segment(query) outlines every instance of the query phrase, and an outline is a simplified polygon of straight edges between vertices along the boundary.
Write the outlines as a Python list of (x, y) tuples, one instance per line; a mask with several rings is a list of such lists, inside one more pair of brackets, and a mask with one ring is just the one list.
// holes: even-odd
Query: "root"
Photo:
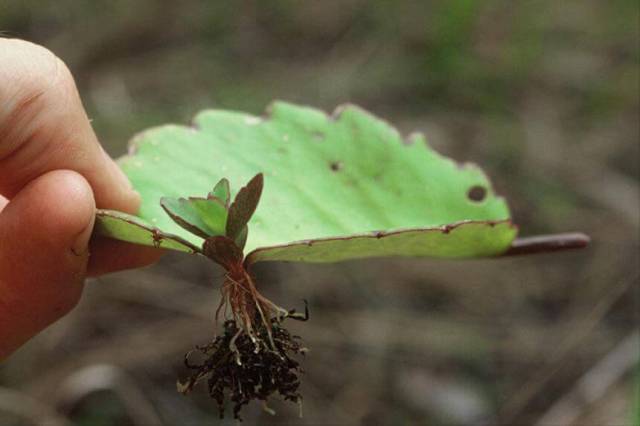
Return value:
[(287, 311), (272, 302), (257, 291), (254, 281), (250, 275), (241, 264), (230, 266), (221, 289), (221, 299), (215, 314), (216, 322), (219, 322), (221, 317), (228, 319), (228, 309), (230, 308), (232, 314), (231, 318), (254, 340), (256, 336), (256, 321), (267, 330), (267, 336), (272, 349), (275, 347), (270, 325), (274, 316), (278, 322), (288, 315)]
[[(197, 383), (206, 381), (210, 396), (217, 402), (221, 419), (224, 413), (225, 398), (233, 403), (233, 418), (240, 419), (240, 409), (253, 400), (260, 400), (266, 405), (268, 398), (278, 393), (286, 400), (301, 404), (303, 399), (297, 390), (300, 384), (299, 376), (303, 371), (295, 357), (297, 355), (305, 355), (306, 349), (301, 345), (299, 336), (293, 336), (274, 319), (267, 329), (261, 322), (256, 325), (254, 340), (233, 320), (226, 321), (224, 325), (224, 334), (215, 338), (210, 344), (198, 347), (185, 355), (185, 366), (193, 372), (186, 382), (178, 384), (178, 390), (185, 394), (190, 392)], [(194, 363), (190, 360), (196, 351), (205, 359), (200, 363)], [(271, 332), (273, 345), (268, 342), (267, 331)]]
[[(185, 355), (185, 366), (193, 372), (186, 382), (177, 384), (178, 391), (184, 394), (189, 393), (197, 383), (206, 382), (211, 397), (217, 402), (221, 418), (224, 413), (225, 398), (233, 402), (233, 417), (240, 420), (240, 409), (253, 400), (261, 400), (266, 411), (273, 412), (266, 404), (268, 397), (279, 394), (286, 400), (301, 404), (302, 398), (298, 392), (299, 376), (303, 371), (295, 357), (306, 353), (307, 349), (302, 346), (299, 336), (291, 335), (281, 324), (287, 318), (308, 321), (308, 311), (305, 300), (305, 313), (301, 314), (281, 308), (259, 293), (251, 276), (244, 267), (241, 257), (237, 256), (225, 262), (219, 262), (227, 271), (221, 290), (221, 299), (215, 314), (216, 324), (224, 317), (224, 332), (207, 345), (199, 346)], [(196, 354), (200, 354), (201, 363), (192, 362), (191, 357)]]

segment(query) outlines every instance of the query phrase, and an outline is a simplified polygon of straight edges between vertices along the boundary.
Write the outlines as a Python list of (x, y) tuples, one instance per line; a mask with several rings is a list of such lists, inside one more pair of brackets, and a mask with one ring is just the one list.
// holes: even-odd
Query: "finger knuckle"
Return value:
[(50, 96), (66, 96), (75, 89), (75, 82), (66, 64), (50, 50), (42, 46), (27, 41), (15, 39), (6, 40), (2, 39), (0, 47), (0, 58), (5, 55), (10, 61), (5, 62), (11, 64), (7, 72), (5, 90), (13, 90), (14, 103), (18, 108), (25, 103), (31, 103), (36, 102), (45, 95)]
[(24, 139), (28, 139), (31, 133), (36, 133), (44, 111), (59, 111), (72, 100), (76, 92), (74, 80), (68, 68), (61, 59), (52, 52), (44, 47), (22, 40), (0, 38), (0, 99), (3, 107), (0, 112), (0, 160), (16, 150)]

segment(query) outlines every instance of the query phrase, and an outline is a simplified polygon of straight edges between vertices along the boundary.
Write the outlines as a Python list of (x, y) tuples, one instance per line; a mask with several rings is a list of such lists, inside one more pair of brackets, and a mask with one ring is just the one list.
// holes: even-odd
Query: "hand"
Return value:
[(93, 227), (96, 206), (135, 213), (140, 204), (139, 196), (131, 187), (126, 177), (98, 143), (82, 105), (72, 76), (62, 61), (46, 49), (24, 41), (0, 39), (0, 360), (47, 326), (71, 310), (79, 301), (85, 277), (152, 263), (159, 257), (160, 251), (109, 240), (90, 241)]

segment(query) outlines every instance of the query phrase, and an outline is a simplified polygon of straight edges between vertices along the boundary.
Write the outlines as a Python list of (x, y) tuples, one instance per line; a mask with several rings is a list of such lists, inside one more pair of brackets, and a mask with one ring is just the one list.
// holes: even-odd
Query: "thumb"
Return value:
[(27, 340), (72, 309), (80, 298), (88, 260), (88, 242), (92, 231), (95, 212), (95, 204), (91, 187), (81, 175), (72, 171), (59, 170), (46, 173), (27, 184), (0, 212), (0, 359), (6, 356)]

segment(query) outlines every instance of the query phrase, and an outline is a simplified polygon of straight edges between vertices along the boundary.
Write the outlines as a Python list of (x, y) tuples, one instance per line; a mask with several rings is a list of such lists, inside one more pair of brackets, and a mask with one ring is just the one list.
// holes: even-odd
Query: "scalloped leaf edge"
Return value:
[[(419, 131), (413, 131), (404, 135), (388, 120), (376, 115), (369, 111), (355, 104), (347, 102), (338, 105), (329, 113), (323, 109), (314, 107), (294, 104), (283, 100), (273, 100), (267, 104), (262, 114), (256, 115), (238, 111), (233, 111), (245, 115), (245, 121), (250, 125), (257, 125), (263, 122), (272, 120), (274, 112), (279, 105), (291, 105), (309, 109), (317, 113), (321, 113), (330, 121), (339, 121), (344, 114), (351, 110), (367, 116), (380, 122), (392, 132), (396, 134), (403, 144), (409, 146), (418, 143), (424, 143), (430, 151), (441, 159), (461, 169), (472, 169), (481, 175), (488, 184), (487, 188), (496, 198), (504, 201), (505, 197), (497, 193), (492, 181), (482, 167), (474, 162), (466, 161), (460, 162), (439, 152), (430, 146), (424, 133)], [(127, 153), (117, 160), (119, 162), (136, 155), (139, 146), (150, 133), (154, 133), (169, 128), (175, 128), (188, 129), (195, 132), (200, 132), (199, 117), (219, 109), (207, 108), (196, 113), (188, 124), (182, 124), (170, 123), (152, 127), (137, 133), (130, 139), (127, 145)]]

